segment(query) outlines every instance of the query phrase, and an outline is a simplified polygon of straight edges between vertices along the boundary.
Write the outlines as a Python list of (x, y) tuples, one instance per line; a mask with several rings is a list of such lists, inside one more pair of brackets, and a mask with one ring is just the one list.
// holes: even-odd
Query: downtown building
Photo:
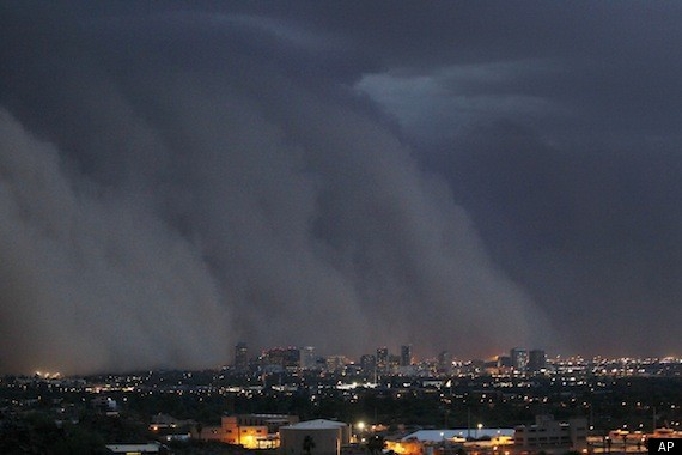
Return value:
[(248, 371), (250, 366), (249, 363), (248, 350), (248, 346), (244, 341), (239, 341), (235, 347), (235, 357), (234, 362), (235, 370), (239, 372), (244, 372)]
[(516, 347), (511, 349), (510, 353), (511, 363), (511, 367), (514, 372), (522, 373), (525, 372), (528, 364), (528, 353), (524, 348)]

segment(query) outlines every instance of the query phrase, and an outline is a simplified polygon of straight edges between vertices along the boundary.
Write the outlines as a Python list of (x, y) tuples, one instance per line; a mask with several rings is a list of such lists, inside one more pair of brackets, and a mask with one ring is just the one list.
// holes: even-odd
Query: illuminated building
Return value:
[(521, 372), (525, 372), (528, 362), (528, 356), (526, 350), (523, 348), (516, 347), (511, 349), (510, 354), (512, 364), (512, 368), (516, 371)]
[(376, 368), (377, 368), (377, 364), (376, 357), (370, 354), (364, 354), (360, 359), (360, 365), (362, 370), (364, 374), (374, 377)]
[(544, 350), (530, 350), (527, 368), (528, 372), (536, 373), (546, 369), (547, 367), (547, 356)]
[(268, 371), (285, 371), (294, 372), (299, 369), (300, 361), (300, 352), (298, 348), (294, 347), (281, 348), (280, 346), (266, 351), (261, 358), (261, 363), (264, 369)]
[(248, 449), (269, 449), (279, 447), (279, 439), (278, 432), (280, 427), (297, 423), (299, 418), (293, 415), (279, 414), (241, 414), (232, 416), (222, 416), (220, 426), (209, 426), (201, 428), (201, 434), (194, 433), (193, 437), (206, 441), (217, 441), (225, 443), (241, 445)]
[(312, 346), (305, 346), (300, 353), (300, 365), (301, 369), (306, 370), (311, 370), (316, 369), (317, 365), (317, 360), (315, 354), (315, 348)]
[(396, 374), (396, 373), (399, 369), (401, 358), (399, 355), (389, 355), (388, 370), (389, 374)]
[(341, 373), (345, 371), (348, 365), (352, 364), (351, 360), (344, 356), (335, 355), (326, 357), (325, 361), (326, 365), (326, 371), (331, 372)]
[(450, 373), (452, 366), (452, 354), (448, 351), (443, 351), (438, 354), (438, 369), (445, 373)]
[(439, 453), (457, 453), (457, 449), (464, 449), (467, 454), (485, 453), (491, 455), (501, 455), (506, 452), (511, 452), (514, 430), (509, 428), (497, 429), (477, 429), (474, 434), (477, 440), (467, 441), (467, 436), (471, 432), (465, 429), (420, 430), (409, 434), (397, 440), (387, 441), (387, 449), (392, 450), (399, 455), (422, 455), (429, 452), (436, 453), (435, 448), (440, 447)]
[(512, 357), (508, 356), (499, 356), (497, 359), (497, 373), (505, 375), (511, 373), (514, 369), (512, 359)]
[(389, 352), (387, 347), (377, 347), (376, 364), (378, 374), (384, 374), (388, 372), (389, 364)]

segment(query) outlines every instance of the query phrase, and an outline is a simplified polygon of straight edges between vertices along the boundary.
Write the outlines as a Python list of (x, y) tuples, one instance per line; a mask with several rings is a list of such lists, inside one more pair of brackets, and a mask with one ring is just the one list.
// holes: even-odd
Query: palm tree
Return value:
[(314, 447), (315, 449), (315, 443), (313, 439), (310, 435), (306, 435), (304, 438), (303, 443), (303, 451), (304, 455), (311, 455), (311, 452)]
[(376, 435), (371, 437), (370, 436), (367, 446), (371, 455), (376, 455), (383, 450), (385, 445), (383, 436)]

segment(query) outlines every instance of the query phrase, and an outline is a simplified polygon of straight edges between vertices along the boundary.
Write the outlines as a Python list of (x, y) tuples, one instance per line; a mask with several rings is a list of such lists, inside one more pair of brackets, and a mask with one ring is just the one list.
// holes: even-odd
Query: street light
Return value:
[(359, 421), (356, 425), (356, 427), (357, 431), (355, 436), (357, 442), (363, 443), (364, 441), (363, 433), (364, 433), (366, 426), (364, 422), (363, 421)]
[(479, 433), (483, 426), (481, 423), (478, 423), (477, 426), (477, 430), (476, 437), (478, 440), (479, 436), (480, 438)]

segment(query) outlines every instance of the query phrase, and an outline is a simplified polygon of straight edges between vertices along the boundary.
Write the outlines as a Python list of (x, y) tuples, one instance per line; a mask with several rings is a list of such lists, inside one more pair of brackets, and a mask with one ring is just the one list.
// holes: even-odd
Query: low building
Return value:
[(197, 439), (208, 441), (217, 441), (225, 443), (242, 445), (246, 449), (270, 449), (279, 447), (279, 428), (284, 425), (290, 425), (298, 422), (298, 416), (282, 414), (241, 414), (233, 416), (222, 416), (220, 426), (208, 426), (195, 429), (192, 436)]
[(682, 438), (682, 431), (675, 430), (666, 428), (659, 428), (654, 430), (650, 437), (659, 438)]
[(280, 427), (280, 455), (299, 455), (303, 452), (305, 437), (310, 437), (314, 446), (312, 452), (315, 455), (340, 455), (342, 445), (347, 445), (350, 441), (350, 425), (336, 421), (319, 419), (302, 422), (297, 424)]
[(516, 451), (525, 452), (535, 452), (541, 450), (547, 453), (560, 452), (564, 452), (568, 450), (574, 450), (581, 451), (586, 448), (587, 426), (586, 419), (582, 418), (574, 419), (563, 421), (554, 420), (553, 415), (537, 415), (535, 425), (522, 425), (514, 428), (514, 447)]
[(161, 447), (159, 443), (153, 442), (155, 443), (137, 444), (109, 444), (105, 445), (105, 449), (111, 454), (124, 455), (139, 455), (158, 454)]
[(393, 451), (399, 455), (419, 455), (433, 453), (454, 453), (459, 449), (463, 449), (467, 453), (476, 454), (491, 453), (501, 453), (504, 448), (512, 446), (514, 430), (509, 428), (489, 429), (462, 429), (420, 430), (409, 434), (396, 441), (388, 440), (386, 448)]

